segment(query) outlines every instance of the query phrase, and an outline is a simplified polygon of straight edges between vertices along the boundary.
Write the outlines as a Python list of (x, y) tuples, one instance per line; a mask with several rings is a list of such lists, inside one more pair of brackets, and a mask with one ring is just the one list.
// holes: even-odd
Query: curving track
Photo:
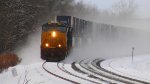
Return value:
[(57, 62), (57, 66), (58, 68), (66, 73), (78, 78), (82, 79), (83, 80), (88, 81), (92, 83), (96, 83), (99, 84), (101, 82), (96, 82), (92, 80), (88, 79), (85, 78), (77, 75), (73, 73), (72, 72), (72, 71), (67, 70), (68, 66), (66, 69), (64, 65), (66, 64), (58, 63)]
[(112, 75), (109, 77), (112, 77), (117, 80), (122, 81), (129, 84), (150, 84), (147, 82), (143, 81), (131, 78), (120, 75), (107, 70), (100, 66), (100, 65), (102, 61), (103, 60), (96, 59), (95, 61), (94, 59), (92, 63), (91, 63), (97, 70), (101, 70), (106, 72)]
[(48, 69), (47, 62), (44, 62), (42, 66), (45, 71), (54, 76), (67, 81), (71, 83), (78, 84), (82, 83), (87, 84), (92, 84), (90, 83), (97, 84), (148, 84), (148, 82), (142, 81), (127, 77), (120, 75), (117, 74), (107, 70), (101, 67), (100, 64), (103, 60), (97, 59), (93, 60), (85, 59), (86, 60), (82, 60), (77, 62), (73, 62), (72, 64), (68, 64), (58, 63), (56, 64), (56, 68), (60, 71), (61, 71), (62, 74), (64, 74), (64, 75), (58, 74), (60, 73), (56, 73), (52, 70)]
[(68, 79), (60, 76), (52, 72), (51, 72), (44, 67), (44, 66), (46, 62), (46, 60), (42, 65), (43, 69), (50, 74), (60, 78), (69, 82), (79, 84), (79, 83)]

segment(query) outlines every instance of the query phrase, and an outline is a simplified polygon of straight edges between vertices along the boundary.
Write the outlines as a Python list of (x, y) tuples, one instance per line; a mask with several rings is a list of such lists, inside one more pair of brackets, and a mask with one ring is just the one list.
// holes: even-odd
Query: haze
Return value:
[[(144, 4), (148, 4), (150, 1), (146, 0), (137, 0), (138, 6), (138, 8), (135, 13), (137, 14), (136, 18), (132, 18), (122, 19), (114, 21), (115, 20), (109, 21), (104, 21), (97, 17), (98, 19), (99, 20), (108, 25), (113, 24), (118, 29), (102, 29), (107, 32), (105, 32), (101, 31), (101, 33), (99, 32), (90, 32), (86, 35), (92, 35), (88, 38), (88, 42), (79, 47), (75, 48), (74, 49), (64, 62), (69, 63), (71, 63), (78, 60), (90, 58), (100, 58), (104, 59), (118, 57), (131, 56), (131, 51), (133, 46), (135, 49), (135, 55), (148, 54), (150, 53), (150, 39), (149, 41), (150, 36), (149, 32), (150, 24), (149, 26), (150, 19), (147, 18), (149, 17), (148, 14), (146, 12), (150, 11), (145, 9), (148, 7), (150, 8), (148, 5), (144, 5)], [(26, 63), (26, 60), (31, 60), (32, 62), (41, 61), (40, 56), (40, 39), (41, 32), (36, 34), (30, 36), (30, 37), (27, 44), (23, 47), (18, 50), (17, 52), (20, 57), (25, 61), (23, 61), (24, 63), (22, 64), (27, 64), (30, 62)], [(91, 1), (93, 1), (92, 4), (98, 4), (97, 6), (100, 10), (100, 7), (104, 9), (103, 10), (107, 9), (107, 10), (111, 9), (111, 4), (116, 3), (117, 0), (114, 2), (111, 0), (102, 1), (104, 2), (102, 3), (99, 2), (103, 0), (89, 0)], [(143, 11), (139, 15), (138, 17), (138, 12), (142, 10)], [(88, 0), (84, 0), (85, 4), (86, 3), (90, 1)], [(93, 17), (92, 14), (91, 16), (87, 16), (89, 17)], [(111, 31), (110, 35), (108, 32)], [(93, 26), (92, 28), (94, 29), (95, 27)], [(115, 30), (114, 32), (112, 31)], [(144, 31), (147, 30), (149, 31)]]

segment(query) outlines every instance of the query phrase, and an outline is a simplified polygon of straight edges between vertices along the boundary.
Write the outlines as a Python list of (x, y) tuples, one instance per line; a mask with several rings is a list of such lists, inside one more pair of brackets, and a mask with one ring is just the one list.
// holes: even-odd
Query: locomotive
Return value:
[(84, 31), (84, 29), (88, 29), (85, 27), (88, 27), (90, 22), (88, 21), (83, 20), (75, 17), (69, 16), (56, 16), (54, 22), (48, 22), (42, 25), (41, 43), (41, 58), (44, 60), (53, 62), (57, 62), (63, 60), (68, 55), (71, 50), (73, 46), (75, 46), (79, 45), (79, 43), (80, 39), (79, 41), (80, 36), (82, 36)]

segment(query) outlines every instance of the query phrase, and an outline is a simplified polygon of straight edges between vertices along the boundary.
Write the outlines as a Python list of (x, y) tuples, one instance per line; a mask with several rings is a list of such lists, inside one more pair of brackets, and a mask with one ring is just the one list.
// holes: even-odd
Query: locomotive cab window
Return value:
[(42, 31), (46, 31), (53, 30), (54, 29), (59, 31), (66, 32), (67, 30), (66, 26), (64, 25), (63, 25), (58, 24), (60, 25), (56, 24), (51, 23), (53, 24), (47, 24), (42, 26)]

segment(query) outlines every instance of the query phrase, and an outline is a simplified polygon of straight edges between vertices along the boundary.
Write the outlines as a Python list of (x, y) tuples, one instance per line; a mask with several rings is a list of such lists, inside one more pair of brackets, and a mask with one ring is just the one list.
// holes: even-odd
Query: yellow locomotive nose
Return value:
[(52, 33), (52, 37), (56, 37), (56, 32), (54, 30)]

